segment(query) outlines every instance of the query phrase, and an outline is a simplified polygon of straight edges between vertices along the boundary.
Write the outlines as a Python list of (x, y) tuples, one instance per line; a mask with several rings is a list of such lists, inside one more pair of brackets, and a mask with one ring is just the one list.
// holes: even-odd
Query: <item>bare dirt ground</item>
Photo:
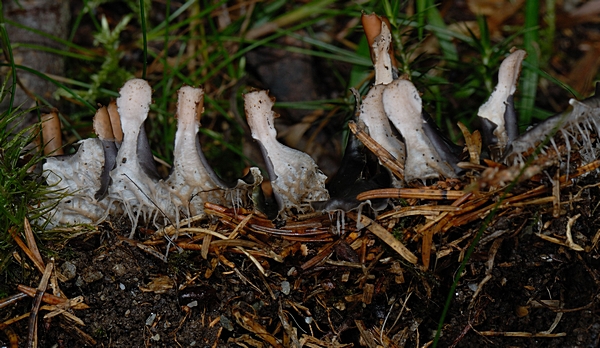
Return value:
[[(476, 221), (434, 238), (438, 258), (433, 258), (430, 271), (409, 263), (365, 229), (358, 231), (350, 218), (342, 235), (327, 232), (336, 221), (325, 215), (307, 222), (325, 232), (319, 236), (307, 236), (305, 232), (281, 237), (257, 232), (252, 219), (243, 229), (240, 237), (230, 241), (211, 240), (205, 259), (200, 249), (208, 243), (202, 238), (179, 238), (180, 249), (172, 247), (167, 262), (162, 259), (165, 241), (144, 236), (132, 241), (122, 236), (130, 231), (116, 224), (104, 224), (95, 232), (78, 236), (62, 246), (48, 245), (57, 252), (56, 266), (65, 279), (60, 286), (68, 298), (82, 296), (89, 309), (73, 311), (86, 325), (78, 328), (62, 316), (41, 321), (38, 330), (41, 347), (95, 345), (110, 347), (152, 347), (298, 346), (329, 347), (358, 346), (421, 347), (432, 339), (460, 260), (483, 221)], [(440, 345), (446, 347), (512, 346), (517, 347), (596, 347), (599, 341), (600, 327), (596, 302), (599, 288), (598, 233), (598, 188), (593, 174), (561, 193), (564, 208), (560, 218), (552, 218), (552, 206), (532, 204), (504, 209), (486, 229), (453, 294)], [(585, 248), (580, 251), (542, 239), (540, 231), (564, 243), (568, 220), (580, 214), (570, 228), (575, 243)], [(220, 222), (200, 225), (226, 234), (232, 231), (223, 217)], [(3, 310), (3, 317), (10, 317), (27, 310), (27, 301)], [(27, 334), (27, 322), (23, 321), (10, 327), (20, 338)], [(416, 227), (424, 218), (404, 219), (406, 232)], [(409, 248), (416, 251), (416, 243), (408, 243)], [(516, 192), (531, 190), (525, 185)]]

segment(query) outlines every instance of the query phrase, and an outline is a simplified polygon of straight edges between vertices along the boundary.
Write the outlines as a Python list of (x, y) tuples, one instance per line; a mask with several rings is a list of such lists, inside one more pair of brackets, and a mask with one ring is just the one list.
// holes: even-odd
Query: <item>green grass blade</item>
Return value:
[[(163, 59), (163, 71), (162, 82), (164, 87), (160, 105), (161, 110), (167, 110), (168, 99), (170, 94), (170, 84), (167, 82), (170, 78), (170, 74), (165, 73), (168, 71), (168, 66), (167, 59)], [(169, 45), (169, 27), (170, 5), (170, 0), (166, 1), (165, 19), (164, 23), (165, 27), (164, 40), (163, 47), (163, 51), (166, 57), (168, 51)]]
[(74, 21), (69, 34), (68, 39), (69, 42), (72, 42), (75, 37), (75, 36), (83, 18), (88, 11), (88, 7), (89, 3), (90, 2), (84, 1), (84, 5), (83, 8), (78, 14)]
[[(292, 46), (289, 46), (284, 49), (290, 52), (299, 53), (309, 56), (312, 56), (326, 58), (341, 62), (345, 62), (356, 65), (361, 66), (368, 67), (373, 66), (369, 58), (358, 56), (353, 54), (351, 55), (346, 54), (342, 55), (335, 54), (319, 51)], [(265, 46), (270, 46), (269, 44)]]
[[(191, 26), (193, 22), (202, 21), (226, 1), (227, 0), (222, 0), (213, 4), (212, 4), (193, 16), (180, 18), (180, 20), (176, 20), (179, 15), (181, 15), (181, 7), (169, 17), (168, 25), (169, 31), (173, 32), (181, 29), (186, 30)], [(164, 38), (165, 33), (163, 32), (167, 27), (167, 21), (165, 20), (159, 24), (147, 33), (148, 41), (161, 40)], [(187, 10), (196, 2), (192, 0), (190, 5), (184, 5)]]
[(56, 49), (48, 46), (32, 44), (24, 43), (16, 43), (11, 46), (14, 48), (24, 48), (29, 49), (56, 54), (56, 55), (78, 59), (84, 61), (92, 61), (97, 62), (101, 61), (101, 56), (92, 56), (64, 50), (60, 49)]
[[(66, 77), (53, 75), (49, 74), (48, 77), (53, 79), (56, 81), (75, 86), (84, 88), (86, 90), (91, 88), (92, 84), (69, 78)], [(116, 98), (119, 97), (119, 93), (113, 90), (112, 90), (105, 88), (99, 88), (99, 91), (108, 96)]]
[[(97, 109), (91, 104), (82, 98), (76, 93), (68, 87), (45, 74), (38, 71), (25, 66), (13, 64), (15, 68), (21, 70), (26, 71), (52, 83), (68, 92), (71, 96), (85, 106), (91, 111), (95, 113)], [(0, 66), (11, 66), (10, 64), (0, 63)]]
[[(249, 44), (249, 45), (239, 50), (225, 59), (221, 56), (212, 56), (210, 61), (204, 63), (211, 64), (218, 60), (222, 60), (220, 63), (213, 67), (211, 65), (211, 70), (206, 74), (201, 77), (197, 76), (203, 70), (200, 67), (192, 76), (193, 79), (198, 78), (197, 83), (203, 84), (221, 71), (225, 67), (234, 61), (242, 57), (247, 53), (252, 50), (265, 45), (274, 40), (289, 33), (289, 32), (298, 30), (311, 25), (320, 20), (318, 19), (313, 19), (305, 22), (302, 22), (286, 31), (280, 30), (271, 35), (258, 40), (241, 40), (241, 41)], [(182, 78), (185, 82), (190, 77), (185, 77), (178, 73), (178, 77)], [(239, 38), (231, 38), (231, 41), (240, 40)]]
[(52, 40), (69, 48), (94, 56), (97, 54), (94, 51), (75, 44), (71, 42), (49, 34), (43, 31), (35, 29), (13, 21), (6, 19), (5, 22), (11, 26), (29, 31), (36, 34), (41, 36)]
[[(457, 50), (455, 46), (452, 41), (452, 36), (447, 34), (443, 31), (438, 30), (434, 30), (434, 34), (435, 34), (439, 41), (440, 47), (443, 53), (445, 60), (452, 62), (458, 62), (458, 55)], [(448, 29), (439, 11), (433, 2), (433, 0), (428, 0), (427, 18), (429, 23), (435, 28), (439, 28)]]
[(541, 49), (543, 57), (550, 56), (553, 50), (553, 46), (555, 38), (556, 32), (556, 0), (546, 0), (545, 5), (546, 9), (544, 19), (546, 26), (545, 30), (543, 32), (543, 37), (540, 41), (542, 46)]
[(0, 33), (2, 44), (2, 49), (9, 63), (9, 66), (11, 70), (12, 85), (11, 88), (11, 95), (9, 103), (8, 113), (10, 114), (13, 109), (16, 88), (17, 84), (17, 80), (16, 69), (10, 41), (8, 34), (6, 30), (6, 21), (5, 21), (2, 3), (0, 1)]
[(326, 6), (330, 4), (335, 2), (335, 0), (316, 0), (310, 2), (291, 11), (275, 19), (273, 22), (277, 24), (281, 28), (298, 22), (305, 19), (310, 16), (317, 16), (322, 13)]
[(426, 0), (416, 0), (416, 11), (417, 27), (416, 25), (418, 36), (418, 40), (421, 41), (424, 39), (425, 15), (427, 11), (428, 1)]
[[(586, 96), (584, 96), (575, 90), (570, 86), (561, 81), (538, 67), (536, 70), (537, 73), (554, 84), (558, 85), (569, 93), (575, 98), (580, 99), (582, 99)], [(525, 68), (530, 69), (534, 69), (535, 67), (528, 62), (526, 60), (523, 64)]]
[(141, 23), (142, 36), (143, 56), (143, 64), (142, 79), (146, 79), (147, 61), (147, 35), (146, 24), (145, 5), (145, 1), (143, 0), (139, 0), (140, 13)]
[(540, 49), (538, 41), (539, 37), (538, 25), (539, 7), (539, 0), (527, 0), (525, 7), (524, 47), (528, 54), (527, 58), (525, 59), (526, 65), (521, 78), (521, 99), (519, 111), (521, 124), (530, 124), (532, 117), (536, 95), (538, 81), (539, 59)]
[[(153, 29), (147, 33), (151, 35), (156, 35), (162, 30), (167, 27), (167, 23), (172, 23), (178, 17), (183, 14), (187, 11), (189, 7), (197, 3), (197, 0), (189, 0), (182, 5), (169, 17), (158, 25), (153, 28)], [(183, 25), (187, 25), (186, 21), (179, 21), (178, 24)], [(217, 5), (206, 8), (212, 11)], [(220, 1), (219, 4), (224, 1)], [(189, 21), (189, 18), (186, 20)], [(174, 27), (171, 28), (174, 29)]]
[(298, 35), (300, 34), (285, 31), (281, 33), (309, 44), (315, 48), (330, 52), (331, 53), (327, 53), (313, 49), (305, 49), (294, 46), (281, 47), (287, 50), (300, 53), (333, 59), (334, 60), (346, 62), (357, 65), (371, 67), (372, 63), (369, 56), (361, 55), (355, 52), (344, 49), (339, 47), (308, 36)]

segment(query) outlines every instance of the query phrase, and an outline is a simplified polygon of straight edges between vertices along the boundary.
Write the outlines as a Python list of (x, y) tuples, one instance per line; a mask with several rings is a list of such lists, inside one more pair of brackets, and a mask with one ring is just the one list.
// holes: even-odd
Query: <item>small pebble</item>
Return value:
[(186, 305), (194, 301), (199, 305), (205, 306), (213, 304), (218, 302), (217, 293), (215, 289), (210, 286), (206, 285), (196, 285), (187, 287), (178, 293), (178, 299), (181, 306)]
[(231, 322), (226, 316), (222, 315), (220, 317), (220, 323), (222, 327), (229, 331), (233, 331), (234, 329), (234, 328)]
[(69, 261), (65, 261), (61, 266), (61, 272), (67, 279), (68, 280), (72, 280), (76, 275), (76, 265)]
[(153, 323), (156, 317), (156, 314), (155, 313), (151, 313), (147, 319), (146, 320), (146, 324), (147, 326), (151, 326)]
[(112, 269), (116, 276), (122, 276), (127, 272), (127, 268), (122, 264), (118, 263), (114, 265)]
[(103, 278), (103, 273), (99, 271), (95, 270), (90, 270), (92, 271), (84, 271), (83, 276), (82, 274), (83, 281), (85, 281), (87, 283), (92, 283), (99, 280)]

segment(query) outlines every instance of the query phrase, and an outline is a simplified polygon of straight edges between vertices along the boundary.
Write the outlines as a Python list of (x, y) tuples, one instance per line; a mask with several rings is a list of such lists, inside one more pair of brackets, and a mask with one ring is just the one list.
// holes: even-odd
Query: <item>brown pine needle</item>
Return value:
[(9, 229), (9, 232), (17, 244), (34, 264), (37, 269), (41, 272), (43, 273), (45, 269), (43, 262), (40, 262), (37, 256), (34, 255), (34, 254), (31, 250), (23, 241), (19, 236), (16, 231), (17, 230), (13, 227)]
[(51, 275), (53, 270), (54, 262), (49, 262), (46, 266), (44, 270), (42, 278), (39, 284), (33, 301), (32, 308), (30, 314), (29, 320), (28, 335), (26, 346), (29, 348), (33, 348), (37, 347), (37, 322), (39, 309)]
[(379, 189), (366, 191), (358, 195), (357, 199), (362, 201), (371, 199), (384, 198), (424, 199), (437, 200), (455, 200), (464, 196), (468, 192), (461, 190), (451, 191), (447, 190), (425, 189), (401, 188), (388, 188), (384, 189)]
[(25, 216), (24, 221), (24, 231), (27, 245), (31, 252), (33, 257), (34, 257), (36, 262), (45, 267), (42, 257), (37, 246), (36, 240), (32, 229), (28, 219)]
[[(68, 299), (56, 296), (48, 293), (44, 293), (42, 297), (42, 302), (52, 305), (59, 305), (67, 303)], [(17, 289), (27, 296), (34, 297), (36, 293), (36, 289), (29, 287), (25, 285), (19, 284)], [(81, 310), (82, 309), (87, 309), (90, 307), (84, 303), (78, 303), (70, 308)]]
[(396, 158), (392, 155), (384, 148), (374, 140), (353, 121), (349, 121), (348, 124), (349, 128), (352, 132), (368, 149), (374, 153), (385, 167), (391, 170), (393, 174), (401, 180), (405, 179), (404, 178), (404, 168), (402, 163), (398, 162)]
[(380, 239), (385, 243), (396, 251), (402, 257), (409, 262), (413, 264), (416, 264), (418, 260), (416, 256), (402, 243), (398, 240), (389, 232), (382, 226), (364, 215), (361, 214), (360, 221), (358, 221), (358, 216), (355, 212), (350, 212), (346, 215), (358, 223), (359, 222)]

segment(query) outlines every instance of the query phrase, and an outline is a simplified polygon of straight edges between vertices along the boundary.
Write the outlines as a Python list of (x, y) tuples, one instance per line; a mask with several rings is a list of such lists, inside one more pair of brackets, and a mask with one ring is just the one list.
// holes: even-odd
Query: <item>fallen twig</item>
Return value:
[(29, 325), (28, 336), (26, 346), (29, 348), (37, 348), (37, 327), (38, 311), (39, 311), (43, 296), (47, 287), (49, 279), (51, 275), (53, 269), (54, 263), (50, 261), (46, 266), (41, 280), (38, 286), (34, 300), (32, 306), (31, 312), (29, 319)]
[[(391, 247), (403, 257), (404, 259), (413, 264), (416, 264), (418, 260), (416, 256), (403, 244), (392, 236), (388, 231), (379, 224), (362, 214), (360, 218), (360, 223), (379, 238), (385, 243)], [(358, 216), (355, 212), (350, 212), (346, 215), (358, 223)]]

